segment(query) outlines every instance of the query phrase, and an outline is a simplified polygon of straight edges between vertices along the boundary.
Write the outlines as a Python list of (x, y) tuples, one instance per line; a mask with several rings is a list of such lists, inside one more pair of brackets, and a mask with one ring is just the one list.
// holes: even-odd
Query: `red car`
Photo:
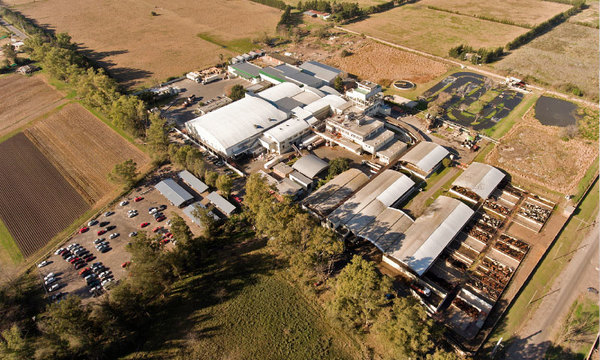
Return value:
[(156, 233), (157, 232), (160, 230), (161, 230), (162, 227), (156, 227), (152, 229), (152, 232)]
[(87, 262), (89, 262), (97, 258), (92, 254), (87, 256), (83, 259)]
[(97, 235), (102, 235), (106, 233), (107, 231), (104, 229), (99, 230), (97, 231)]
[(240, 197), (236, 196), (232, 196), (233, 199), (240, 204), (242, 204), (242, 199)]
[(139, 197), (134, 198), (134, 202), (138, 202), (144, 199), (142, 198), (144, 197), (137, 196)]
[(166, 219), (166, 218), (164, 215), (159, 217), (155, 220), (158, 222), (162, 221)]
[(90, 269), (91, 268), (87, 267), (85, 268), (81, 270), (80, 269), (79, 275), (83, 275), (85, 273), (90, 271)]
[(151, 224), (148, 222), (144, 222), (140, 224), (140, 228), (144, 228), (148, 226), (149, 225)]
[(80, 231), (77, 231), (81, 234), (82, 234), (88, 231), (89, 229), (89, 227), (84, 227), (78, 230)]
[(163, 244), (165, 244), (169, 242), (171, 240), (167, 238), (164, 239), (162, 239), (161, 242)]
[(68, 261), (72, 264), (78, 261), (79, 260), (81, 259), (78, 257), (76, 257)]
[(173, 234), (169, 232), (168, 232), (164, 234), (163, 237), (168, 238), (172, 238), (173, 236)]
[(128, 267), (129, 266), (131, 262), (129, 261), (122, 263), (121, 267), (124, 268)]

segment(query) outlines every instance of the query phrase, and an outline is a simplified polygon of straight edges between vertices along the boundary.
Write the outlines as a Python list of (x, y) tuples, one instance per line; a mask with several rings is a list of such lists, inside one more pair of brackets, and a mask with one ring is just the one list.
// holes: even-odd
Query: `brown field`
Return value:
[(457, 11), (463, 14), (488, 17), (500, 20), (506, 20), (511, 21), (516, 24), (536, 25), (570, 8), (570, 5), (540, 0), (505, 0), (500, 2), (492, 1), (461, 0), (449, 2), (446, 0), (422, 0), (420, 4), (431, 6), (452, 11)]
[(38, 149), (21, 133), (0, 144), (0, 187), (0, 217), (15, 240), (23, 255), (27, 257), (43, 246), (55, 235), (70, 224), (90, 207), (87, 203)]
[(363, 79), (367, 79), (375, 82), (379, 82), (384, 79), (392, 80), (404, 79), (420, 84), (425, 83), (445, 73), (448, 69), (448, 65), (414, 54), (410, 53), (372, 41), (366, 41), (362, 43), (354, 45), (348, 50), (352, 52), (352, 55), (345, 57), (338, 56), (328, 59), (328, 63), (350, 73), (354, 74)]
[(531, 108), (520, 123), (514, 126), (509, 132), (486, 158), (487, 162), (508, 171), (513, 177), (515, 184), (526, 184), (531, 183), (564, 194), (572, 194), (577, 185), (598, 154), (598, 144), (578, 139), (566, 141), (560, 140), (559, 127), (542, 126), (534, 116)]
[(447, 56), (450, 48), (462, 44), (467, 44), (477, 48), (484, 47), (493, 47), (504, 46), (518, 36), (524, 33), (529, 29), (477, 19), (469, 16), (458, 15), (429, 9), (418, 3), (398, 7), (392, 10), (372, 15), (368, 19), (345, 26), (351, 30), (380, 38), (385, 40), (440, 56)]
[[(252, 39), (265, 32), (273, 33), (280, 16), (280, 10), (246, 0), (211, 1), (207, 0), (159, 0), (155, 1), (141, 0), (102, 1), (86, 0), (61, 0), (26, 2), (19, 0), (2, 0), (9, 5), (16, 5), (15, 9), (46, 27), (61, 32), (68, 32), (83, 49), (91, 51), (90, 56), (108, 68), (111, 74), (127, 87), (146, 85), (163, 81), (170, 76), (179, 76), (188, 71), (204, 68), (215, 64), (218, 60), (218, 54), (231, 55), (233, 51), (199, 38), (197, 34), (208, 33), (225, 45), (241, 41), (247, 44)], [(152, 16), (151, 11), (157, 12), (158, 16)]]
[(560, 89), (566, 84), (571, 83), (582, 89), (587, 96), (598, 99), (598, 73), (599, 69), (598, 52), (599, 47), (598, 36), (598, 30), (566, 22), (558, 26), (551, 31), (535, 39), (531, 42), (514, 51), (504, 59), (493, 65), (497, 69), (506, 71), (519, 77), (529, 76)]
[(9, 75), (0, 77), (0, 137), (16, 130), (38, 116), (50, 110), (56, 106), (56, 102), (64, 97), (62, 94), (46, 84), (41, 76), (27, 77), (20, 75)]
[(594, 27), (598, 28), (600, 23), (599, 14), (599, 2), (596, 0), (589, 0), (585, 2), (587, 6), (588, 4), (588, 8), (583, 10), (578, 14), (569, 18), (568, 21), (572, 23), (577, 23), (581, 25)]
[(126, 141), (121, 136), (95, 117), (79, 104), (72, 103), (68, 105), (35, 124), (24, 132), (30, 138), (55, 166), (89, 203), (95, 203), (117, 187), (107, 180), (107, 174), (111, 171), (115, 164), (131, 158), (138, 164), (138, 168), (145, 168), (149, 162), (149, 158), (141, 151)]

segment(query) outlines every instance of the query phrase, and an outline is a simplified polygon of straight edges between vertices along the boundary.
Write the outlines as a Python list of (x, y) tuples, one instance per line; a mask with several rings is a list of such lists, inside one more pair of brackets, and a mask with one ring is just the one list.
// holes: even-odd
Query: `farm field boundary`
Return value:
[(4, 261), (9, 261), (13, 263), (13, 264), (17, 264), (23, 261), (23, 255), (19, 249), (14, 239), (0, 218), (0, 247), (2, 251), (0, 251), (0, 257), (5, 257)]

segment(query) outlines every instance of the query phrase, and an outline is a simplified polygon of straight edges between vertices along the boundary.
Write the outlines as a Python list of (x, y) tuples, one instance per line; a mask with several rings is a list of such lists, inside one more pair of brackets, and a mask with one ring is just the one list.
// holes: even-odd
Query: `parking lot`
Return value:
[[(77, 243), (90, 252), (95, 257), (79, 270), (75, 270), (73, 265), (64, 260), (62, 256), (53, 254), (46, 260), (50, 263), (38, 269), (42, 280), (48, 273), (54, 273), (57, 281), (49, 286), (59, 284), (59, 288), (49, 293), (49, 297), (59, 293), (65, 293), (78, 295), (86, 302), (91, 300), (93, 296), (84, 279), (80, 276), (79, 272), (97, 262), (101, 262), (107, 269), (111, 271), (116, 283), (127, 274), (127, 269), (122, 267), (123, 263), (130, 261), (130, 254), (125, 247), (132, 239), (128, 236), (132, 231), (140, 232), (145, 231), (153, 235), (152, 230), (159, 225), (169, 230), (168, 222), (173, 211), (183, 217), (190, 227), (193, 233), (200, 234), (201, 229), (187, 218), (181, 210), (170, 205), (164, 197), (149, 184), (137, 189), (128, 196), (118, 201), (126, 200), (129, 204), (122, 206), (118, 204), (108, 210), (115, 213), (107, 217), (103, 213), (96, 218), (99, 223), (89, 227), (88, 231), (75, 235), (61, 246), (66, 248), (69, 244)], [(163, 212), (167, 218), (158, 223), (148, 211), (150, 207), (158, 207), (164, 205), (168, 206)], [(94, 239), (103, 238), (109, 243), (110, 250), (103, 254), (95, 248)], [(128, 217), (128, 210), (138, 210), (138, 215), (131, 218)], [(97, 235), (98, 230), (114, 227), (114, 228), (101, 235)], [(108, 239), (113, 232), (120, 234), (115, 239)], [(170, 242), (165, 245), (166, 252), (174, 245)], [(141, 230), (140, 225), (146, 222), (150, 224)], [(144, 198), (138, 202), (132, 201), (138, 196)]]

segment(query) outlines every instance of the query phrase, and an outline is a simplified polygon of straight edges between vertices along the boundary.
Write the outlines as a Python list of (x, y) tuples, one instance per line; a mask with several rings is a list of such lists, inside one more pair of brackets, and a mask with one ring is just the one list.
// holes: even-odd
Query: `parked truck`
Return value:
[(216, 81), (221, 80), (221, 76), (218, 74), (214, 74), (216, 75), (207, 76), (207, 77), (203, 79), (202, 84), (205, 85)]

